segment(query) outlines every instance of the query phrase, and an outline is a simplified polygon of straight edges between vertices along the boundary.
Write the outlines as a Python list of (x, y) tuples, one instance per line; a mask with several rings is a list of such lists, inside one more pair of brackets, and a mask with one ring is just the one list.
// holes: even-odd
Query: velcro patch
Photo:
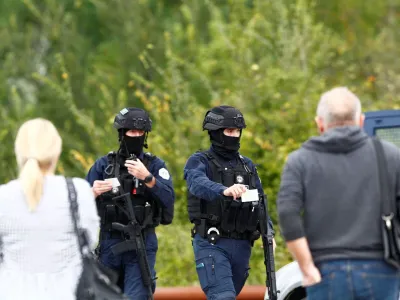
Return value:
[(170, 175), (167, 169), (163, 168), (162, 167), (159, 171), (159, 176), (164, 179), (167, 180), (171, 179), (170, 178)]

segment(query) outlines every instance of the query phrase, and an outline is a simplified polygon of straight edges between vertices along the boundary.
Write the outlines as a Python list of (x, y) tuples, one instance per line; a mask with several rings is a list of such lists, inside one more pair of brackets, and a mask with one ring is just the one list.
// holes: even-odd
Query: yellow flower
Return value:
[(141, 97), (143, 93), (139, 90), (136, 90), (134, 94), (136, 97), (140, 98)]
[(78, 0), (75, 1), (75, 6), (76, 8), (80, 8), (82, 5), (82, 1)]

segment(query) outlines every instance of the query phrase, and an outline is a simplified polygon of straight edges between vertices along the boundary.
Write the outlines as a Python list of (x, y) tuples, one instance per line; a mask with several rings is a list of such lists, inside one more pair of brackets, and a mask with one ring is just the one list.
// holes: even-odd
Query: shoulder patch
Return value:
[(161, 168), (159, 171), (159, 176), (164, 179), (167, 180), (171, 179), (170, 178), (170, 175), (167, 169), (165, 168)]

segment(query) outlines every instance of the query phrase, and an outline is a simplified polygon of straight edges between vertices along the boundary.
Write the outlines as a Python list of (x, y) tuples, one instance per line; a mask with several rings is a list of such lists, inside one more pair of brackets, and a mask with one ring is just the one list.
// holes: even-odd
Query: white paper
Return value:
[(110, 181), (112, 182), (112, 186), (113, 188), (121, 186), (120, 185), (119, 180), (116, 178), (107, 178), (109, 179), (105, 179), (105, 181)]
[(246, 192), (241, 195), (241, 201), (244, 202), (248, 202), (259, 201), (258, 190), (256, 189), (248, 189)]

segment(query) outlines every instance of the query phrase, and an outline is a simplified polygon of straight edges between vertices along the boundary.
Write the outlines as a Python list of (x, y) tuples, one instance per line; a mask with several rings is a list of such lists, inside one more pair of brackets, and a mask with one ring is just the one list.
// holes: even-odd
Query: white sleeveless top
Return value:
[[(7, 300), (31, 299), (36, 300), (59, 300), (76, 299), (74, 295), (77, 283), (81, 273), (81, 260), (76, 236), (74, 232), (69, 206), (68, 193), (65, 178), (61, 176), (47, 175), (45, 179), (42, 199), (34, 212), (29, 212), (19, 180), (14, 180), (4, 185), (0, 185), (0, 252), (4, 256), (0, 263), (0, 300)], [(76, 188), (82, 227), (87, 229), (90, 240), (91, 248), (94, 249), (98, 243), (99, 221), (93, 193), (88, 182), (79, 178), (74, 178), (73, 181)]]

